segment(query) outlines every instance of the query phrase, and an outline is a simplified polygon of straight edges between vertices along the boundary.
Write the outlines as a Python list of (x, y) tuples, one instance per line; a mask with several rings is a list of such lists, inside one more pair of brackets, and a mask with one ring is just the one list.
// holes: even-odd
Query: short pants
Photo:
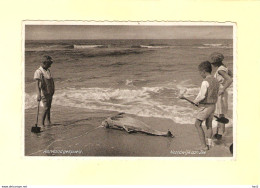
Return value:
[(42, 97), (41, 95), (41, 100), (43, 104), (44, 108), (51, 108), (52, 101), (52, 97), (54, 96), (51, 95), (43, 95)]
[(200, 104), (199, 106), (199, 110), (197, 112), (196, 119), (198, 119), (202, 121), (203, 121), (209, 118), (213, 118), (214, 114), (214, 113), (216, 106), (215, 104)]

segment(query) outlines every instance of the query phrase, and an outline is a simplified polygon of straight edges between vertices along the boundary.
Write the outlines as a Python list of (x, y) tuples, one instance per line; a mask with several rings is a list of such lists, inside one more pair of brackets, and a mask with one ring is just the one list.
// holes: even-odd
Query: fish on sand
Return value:
[(152, 128), (148, 125), (141, 121), (131, 117), (124, 113), (120, 113), (116, 115), (108, 118), (103, 121), (102, 124), (103, 127), (108, 128), (123, 130), (127, 131), (129, 133), (139, 132), (144, 133), (149, 135), (162, 136), (169, 137), (173, 137), (172, 133), (168, 130), (167, 132), (156, 130)]

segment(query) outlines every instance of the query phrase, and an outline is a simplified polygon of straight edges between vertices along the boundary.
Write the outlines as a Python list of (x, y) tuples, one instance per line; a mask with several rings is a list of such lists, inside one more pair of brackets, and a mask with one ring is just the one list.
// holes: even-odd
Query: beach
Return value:
[[(197, 108), (185, 101), (179, 99), (178, 95), (181, 90), (186, 90), (185, 96), (192, 100), (196, 97), (203, 79), (199, 75), (197, 67), (200, 62), (207, 60), (211, 53), (217, 51), (224, 54), (226, 66), (233, 71), (233, 48), (232, 40), (223, 39), (191, 40), (148, 40), (57, 40), (25, 41), (25, 78), (24, 82), (25, 140), (25, 156), (117, 156), (168, 157), (233, 157), (228, 148), (233, 141), (233, 85), (228, 90), (229, 103), (227, 118), (231, 121), (227, 125), (226, 132), (222, 140), (216, 143), (214, 147), (205, 153), (194, 151), (201, 145), (194, 125)], [(31, 127), (35, 125), (37, 106), (35, 84), (33, 77), (34, 71), (40, 67), (41, 58), (45, 55), (50, 55), (54, 62), (50, 69), (54, 79), (56, 90), (53, 99), (51, 112), (53, 125), (43, 129), (41, 133), (35, 134), (30, 132)], [(152, 128), (161, 131), (171, 130), (175, 138), (170, 138), (158, 136), (152, 136), (140, 133), (132, 133), (100, 127), (102, 121), (111, 116), (115, 115), (119, 112), (123, 112), (143, 122)], [(214, 133), (216, 132), (216, 121), (213, 121)]]
[(194, 148), (199, 148), (200, 142), (196, 129), (194, 125), (175, 124), (171, 119), (153, 118), (141, 117), (133, 115), (131, 116), (144, 122), (153, 128), (158, 130), (165, 131), (170, 130), (175, 137), (167, 137), (147, 135), (142, 133), (128, 133), (124, 131), (100, 127), (102, 121), (111, 116), (117, 114), (117, 112), (84, 110), (77, 108), (67, 108), (56, 106), (52, 108), (53, 125), (42, 129), (42, 132), (37, 134), (30, 132), (32, 126), (34, 126), (36, 117), (36, 109), (26, 110), (25, 125), (25, 156), (78, 156), (103, 157), (107, 156), (111, 157), (115, 156), (120, 157), (233, 157), (229, 150), (229, 146), (233, 142), (232, 127), (227, 128), (226, 133), (221, 143), (217, 143), (213, 148), (206, 152), (199, 151)]

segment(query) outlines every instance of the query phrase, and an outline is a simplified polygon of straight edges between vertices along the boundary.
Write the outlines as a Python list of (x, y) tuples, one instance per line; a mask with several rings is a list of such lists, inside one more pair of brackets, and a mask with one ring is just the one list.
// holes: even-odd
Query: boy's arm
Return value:
[(36, 87), (37, 97), (37, 101), (40, 101), (41, 99), (41, 89), (40, 84), (41, 84), (39, 79), (37, 79), (36, 82)]
[(201, 87), (200, 91), (198, 95), (193, 102), (196, 104), (200, 104), (198, 103), (200, 102), (204, 99), (205, 99), (208, 87), (209, 87), (209, 85), (207, 81), (203, 81)]

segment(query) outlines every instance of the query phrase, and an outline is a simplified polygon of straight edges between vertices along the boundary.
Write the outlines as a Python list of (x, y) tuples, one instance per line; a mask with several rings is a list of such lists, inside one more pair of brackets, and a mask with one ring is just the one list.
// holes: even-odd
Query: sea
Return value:
[[(209, 55), (213, 52), (220, 52), (225, 56), (224, 63), (232, 72), (233, 68), (233, 40), (225, 39), (192, 39), (152, 40), (148, 39), (140, 40), (134, 40), (25, 40), (25, 47), (24, 70), (24, 105), (25, 109), (35, 108), (37, 106), (36, 95), (36, 85), (33, 78), (35, 70), (40, 67), (43, 55), (48, 55), (52, 57), (54, 62), (50, 69), (54, 78), (56, 90), (54, 96), (52, 106), (75, 107), (80, 109), (103, 110), (119, 112), (123, 112), (139, 116), (165, 118), (170, 119), (176, 123), (181, 124), (194, 124), (194, 112), (197, 108), (186, 102), (178, 98), (179, 93), (185, 90), (185, 96), (193, 100), (198, 93), (203, 78), (199, 74), (197, 66), (202, 62), (209, 59)], [(229, 101), (229, 111), (232, 112), (233, 108), (233, 86), (228, 87)], [(213, 74), (217, 70), (213, 69)]]

